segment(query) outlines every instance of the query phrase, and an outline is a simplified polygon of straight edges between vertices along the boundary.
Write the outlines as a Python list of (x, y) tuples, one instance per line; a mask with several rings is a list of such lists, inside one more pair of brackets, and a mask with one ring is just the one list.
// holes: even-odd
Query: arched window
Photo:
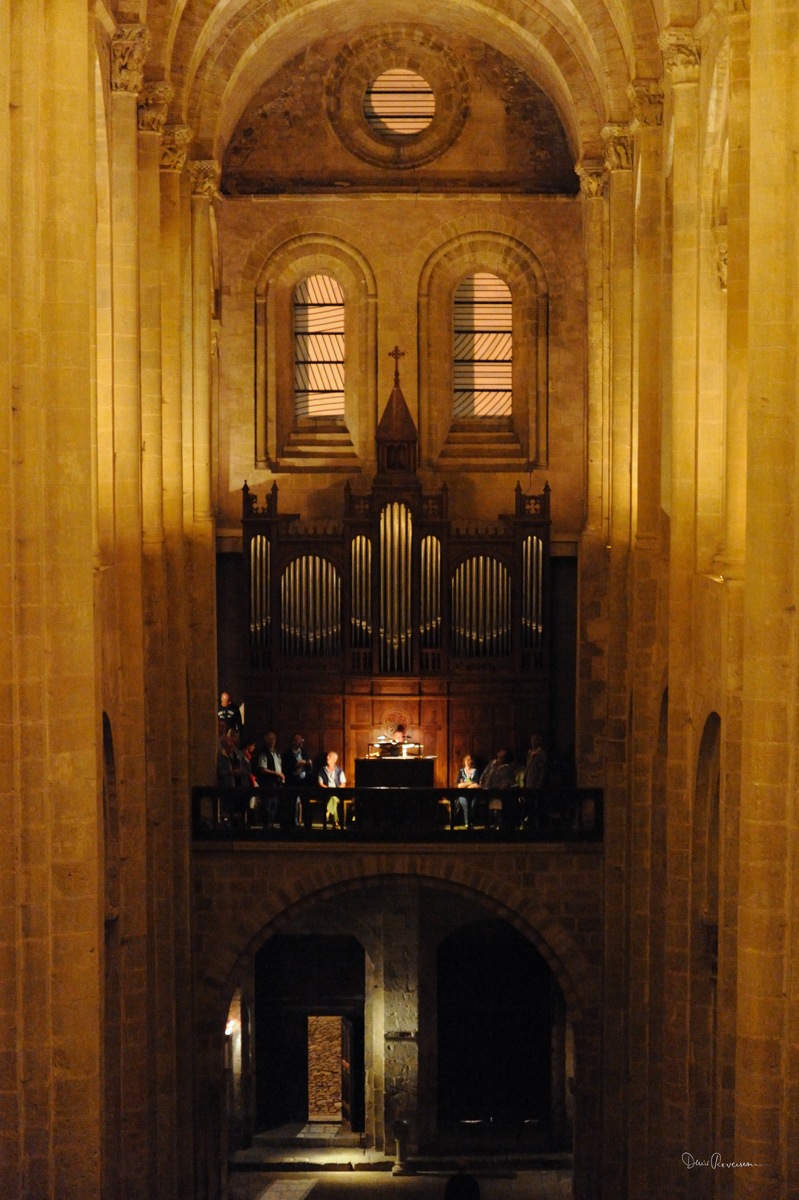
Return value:
[(512, 416), (512, 297), (508, 287), (498, 276), (481, 271), (466, 277), (456, 289), (454, 299), (454, 419), (483, 418), (488, 419)]
[(337, 281), (329, 276), (320, 274), (309, 276), (296, 286), (294, 296), (295, 412), (297, 418), (314, 418), (343, 419), (345, 411), (345, 305), (343, 292)]

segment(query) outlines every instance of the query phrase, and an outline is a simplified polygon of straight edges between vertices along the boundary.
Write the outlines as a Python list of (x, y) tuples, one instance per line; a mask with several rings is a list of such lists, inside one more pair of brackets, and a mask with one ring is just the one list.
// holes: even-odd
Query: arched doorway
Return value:
[[(260, 1146), (308, 1147), (307, 1137), (318, 1137), (308, 1118), (328, 1118), (313, 1107), (311, 1088), (314, 1021), (328, 1019), (328, 1077), (339, 1076), (341, 1133), (346, 1125), (347, 1084), (342, 1063), (350, 1064), (354, 1128), (361, 1130), (361, 1144), (394, 1155), (397, 1122), (405, 1124), (407, 1153), (436, 1153), (452, 1143), (453, 1121), (471, 1118), (446, 1110), (447, 1066), (439, 1076), (439, 1054), (447, 1058), (446, 1031), (438, 1025), (449, 1022), (455, 1037), (463, 1037), (463, 1006), (439, 1000), (439, 949), (470, 953), (470, 939), (484, 949), (483, 966), (493, 955), (502, 961), (508, 988), (520, 992), (511, 1003), (489, 1000), (489, 1030), (498, 1037), (506, 1065), (521, 1055), (535, 1082), (531, 1090), (519, 1075), (512, 1104), (521, 1096), (523, 1113), (510, 1116), (492, 1103), (479, 1119), (486, 1122), (479, 1135), (500, 1131), (503, 1140), (526, 1150), (569, 1148), (577, 1118), (575, 1098), (581, 1095), (584, 1042), (572, 1025), (575, 995), (567, 976), (558, 976), (559, 958), (547, 954), (547, 944), (488, 898), (452, 883), (413, 876), (376, 878), (310, 895), (256, 939), (228, 980), (228, 1000), (240, 987), (243, 1005), (252, 996), (252, 1057), (243, 1054), (242, 1074), (253, 1071), (252, 1086), (243, 1078), (245, 1144), (249, 1157)], [(474, 1027), (482, 1007), (477, 999), (468, 1018)], [(327, 1131), (335, 1150), (343, 1146), (339, 1135)], [(496, 1054), (488, 1044), (484, 1062)], [(494, 1094), (500, 1098), (501, 1084), (495, 1079)], [(508, 1033), (508, 1014), (516, 1023)], [(334, 1124), (339, 1114), (327, 1110)]]
[(549, 1148), (563, 1134), (567, 1043), (564, 999), (550, 968), (533, 944), (505, 920), (485, 917), (456, 929), (439, 944), (437, 954), (438, 1036), (438, 1098), (439, 1142), (456, 1148), (474, 1145), (495, 1148)]
[(346, 1125), (355, 1133), (363, 1129), (364, 1089), (364, 1013), (365, 969), (363, 948), (353, 936), (305, 935), (277, 935), (266, 942), (255, 958), (255, 1010), (256, 1128), (262, 1130), (314, 1123), (327, 1126)]

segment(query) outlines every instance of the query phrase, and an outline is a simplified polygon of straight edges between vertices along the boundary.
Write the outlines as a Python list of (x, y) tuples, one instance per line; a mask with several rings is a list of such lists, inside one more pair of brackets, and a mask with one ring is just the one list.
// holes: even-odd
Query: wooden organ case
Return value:
[(427, 756), (436, 756), (435, 784), (450, 785), (466, 752), (485, 762), (502, 746), (522, 754), (532, 730), (547, 735), (549, 716), (549, 486), (540, 495), (526, 495), (517, 482), (513, 511), (492, 523), (450, 520), (447, 489), (425, 495), (416, 473), (416, 432), (397, 382), (377, 433), (378, 471), (369, 494), (357, 494), (346, 484), (340, 520), (306, 523), (296, 514), (279, 512), (277, 484), (261, 506), (245, 482), (243, 490), (243, 545), (249, 660), (245, 670), (232, 673), (245, 680), (246, 725), (259, 732), (274, 729), (285, 744), (294, 732), (302, 732), (312, 755), (335, 748), (351, 781), (355, 758), (365, 758), (369, 744), (402, 723)]

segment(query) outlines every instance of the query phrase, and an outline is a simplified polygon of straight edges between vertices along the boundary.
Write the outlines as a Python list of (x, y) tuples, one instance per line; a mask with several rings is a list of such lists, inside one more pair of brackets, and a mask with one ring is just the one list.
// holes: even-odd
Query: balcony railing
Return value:
[[(279, 790), (195, 787), (192, 792), (194, 841), (300, 841), (353, 843), (380, 841), (415, 842), (601, 842), (603, 831), (603, 793), (601, 789), (549, 789), (365, 788), (343, 787), (334, 791), (318, 787), (283, 786)], [(465, 814), (460, 798), (468, 800)]]

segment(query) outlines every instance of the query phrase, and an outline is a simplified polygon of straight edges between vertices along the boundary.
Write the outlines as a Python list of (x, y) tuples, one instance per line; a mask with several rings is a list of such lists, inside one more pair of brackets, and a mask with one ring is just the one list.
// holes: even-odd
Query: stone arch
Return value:
[[(549, 283), (546, 271), (528, 241), (503, 231), (481, 228), (453, 231), (454, 221), (443, 227), (451, 235), (428, 254), (419, 276), (418, 313), (420, 396), (426, 399), (426, 408), (421, 414), (422, 458), (431, 465), (437, 462), (453, 426), (453, 354), (441, 354), (441, 347), (452, 345), (452, 311), (455, 289), (465, 276), (482, 270), (500, 277), (511, 290), (513, 304), (513, 396), (512, 426), (527, 463), (545, 467), (548, 455), (548, 397)], [(418, 246), (414, 254), (417, 263), (421, 254)], [(433, 238), (424, 239), (428, 247)]]
[[(292, 310), (294, 287), (307, 275), (317, 273), (331, 275), (340, 285), (345, 297), (345, 425), (354, 441), (354, 451), (361, 461), (372, 458), (377, 402), (374, 362), (377, 337), (377, 292), (374, 274), (364, 254), (335, 232), (302, 232), (299, 220), (265, 235), (251, 251), (242, 273), (242, 289), (254, 292), (256, 362), (255, 395), (255, 429), (256, 467), (276, 467), (295, 425), (293, 367), (293, 325)], [(359, 469), (354, 457), (348, 469)]]
[(240, 924), (238, 930), (240, 940), (236, 946), (226, 943), (218, 970), (206, 962), (204, 982), (218, 994), (220, 1007), (240, 969), (241, 961), (254, 954), (267, 939), (304, 907), (382, 882), (415, 878), (424, 885), (449, 889), (478, 900), (490, 911), (508, 921), (530, 938), (550, 966), (562, 989), (574, 1019), (599, 1003), (596, 981), (582, 951), (562, 924), (542, 905), (536, 904), (529, 894), (493, 873), (476, 871), (454, 861), (441, 866), (433, 859), (425, 861), (420, 855), (402, 855), (407, 860), (392, 867), (391, 862), (362, 863), (362, 873), (354, 873), (343, 865), (330, 866), (297, 878), (279, 892), (276, 904), (266, 899), (260, 909), (250, 912), (247, 928)]
[[(437, 0), (425, 13), (426, 23), (445, 29), (461, 29), (490, 43), (519, 62), (556, 103), (576, 158), (601, 154), (601, 127), (609, 120), (626, 119), (630, 106), (625, 92), (632, 74), (632, 40), (623, 8), (616, 8), (613, 18), (603, 4), (581, 15), (541, 3), (520, 8), (501, 0), (458, 7), (446, 0)], [(201, 152), (220, 156), (248, 101), (270, 73), (331, 28), (331, 7), (340, 5), (338, 0), (312, 5), (305, 0), (281, 5), (253, 0), (241, 7), (227, 29), (200, 0), (190, 0), (175, 31), (171, 54), (170, 75), (176, 90), (172, 119), (189, 121), (196, 129)], [(350, 32), (375, 22), (373, 6), (348, 4), (347, 11), (335, 14), (336, 27)], [(418, 22), (418, 8), (403, 0), (395, 0), (385, 19)], [(660, 69), (649, 63), (638, 74), (657, 76)], [(650, 58), (660, 60), (653, 28)]]
[(242, 906), (240, 893), (235, 895), (235, 908), (212, 919), (215, 926), (224, 925), (222, 938), (198, 931), (202, 952), (195, 960), (198, 985), (195, 1011), (197, 1116), (198, 1135), (212, 1144), (224, 1118), (219, 1098), (223, 1064), (223, 1023), (233, 989), (246, 975), (247, 963), (270, 936), (284, 928), (305, 909), (384, 882), (393, 883), (411, 882), (460, 895), (486, 912), (509, 922), (535, 945), (553, 972), (563, 994), (569, 1019), (573, 1022), (577, 1070), (575, 1080), (575, 1185), (579, 1195), (593, 1194), (591, 1181), (596, 1178), (600, 1147), (598, 1098), (590, 1078), (590, 1064), (596, 1060), (601, 1048), (600, 983), (598, 970), (590, 967), (583, 952), (559, 919), (527, 890), (497, 872), (422, 851), (395, 854), (378, 852), (332, 857), (325, 864), (286, 874), (288, 881), (252, 907)]

